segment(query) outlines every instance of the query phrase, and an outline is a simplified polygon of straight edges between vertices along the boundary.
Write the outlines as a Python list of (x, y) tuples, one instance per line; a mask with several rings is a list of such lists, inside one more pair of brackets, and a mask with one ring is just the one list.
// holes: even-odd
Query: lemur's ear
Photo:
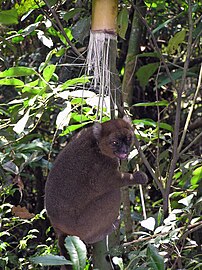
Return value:
[(96, 122), (93, 126), (93, 131), (94, 137), (98, 140), (99, 140), (101, 136), (102, 126), (100, 123)]
[(131, 119), (128, 115), (124, 115), (123, 120), (129, 124), (132, 125), (132, 123)]

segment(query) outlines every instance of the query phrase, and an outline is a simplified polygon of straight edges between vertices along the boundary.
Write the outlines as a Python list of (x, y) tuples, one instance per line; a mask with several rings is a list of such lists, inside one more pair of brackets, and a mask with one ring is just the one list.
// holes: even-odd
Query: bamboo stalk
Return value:
[(107, 33), (116, 34), (117, 26), (117, 20), (118, 4), (118, 0), (93, 0), (92, 5), (92, 21), (91, 30), (93, 31), (97, 31)]

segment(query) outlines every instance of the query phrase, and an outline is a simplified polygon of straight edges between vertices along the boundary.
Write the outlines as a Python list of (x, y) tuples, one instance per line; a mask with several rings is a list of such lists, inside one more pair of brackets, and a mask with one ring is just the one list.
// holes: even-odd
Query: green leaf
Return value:
[(4, 10), (0, 12), (0, 24), (8, 25), (17, 24), (18, 24), (18, 15), (16, 9), (12, 9), (10, 10)]
[(201, 182), (202, 178), (202, 166), (200, 167), (199, 167), (193, 171), (193, 177), (191, 179), (191, 184), (194, 185), (198, 184), (200, 180)]
[(7, 78), (3, 79), (0, 79), (0, 85), (7, 85), (20, 86), (24, 86), (24, 82), (18, 79), (12, 78), (8, 79)]
[(83, 43), (85, 38), (89, 35), (90, 31), (90, 17), (85, 17), (78, 20), (78, 21), (72, 28), (72, 34), (75, 39), (76, 40), (78, 40), (82, 45)]
[(72, 265), (71, 261), (67, 260), (62, 256), (53, 255), (49, 254), (49, 255), (40, 256), (36, 256), (36, 257), (30, 259), (30, 261), (34, 263), (34, 264), (51, 265)]
[(27, 76), (31, 75), (36, 74), (36, 71), (34, 69), (26, 67), (22, 67), (23, 66), (19, 67), (12, 67), (7, 70), (6, 70), (2, 72), (0, 72), (0, 78), (9, 77), (14, 77)]
[(76, 236), (67, 236), (65, 240), (65, 246), (70, 256), (72, 264), (74, 270), (80, 270), (84, 269), (86, 265), (86, 261), (87, 251), (85, 244)]
[(46, 57), (45, 62), (42, 62), (39, 68), (39, 72), (40, 72), (47, 66), (53, 55), (57, 53), (57, 51), (58, 50), (54, 49), (52, 50), (48, 53)]
[(184, 29), (180, 30), (182, 31), (176, 33), (173, 37), (171, 37), (168, 43), (167, 50), (168, 54), (170, 55), (175, 53), (178, 48), (180, 44), (184, 42), (186, 34), (186, 30)]
[(61, 136), (63, 136), (69, 134), (69, 133), (74, 131), (90, 123), (90, 121), (86, 121), (88, 122), (84, 122), (80, 124), (76, 124), (68, 126), (60, 135)]
[(52, 76), (55, 71), (56, 67), (55, 65), (51, 64), (52, 65), (48, 65), (43, 71), (43, 76), (47, 83), (48, 82), (49, 82)]
[(118, 15), (117, 21), (118, 29), (118, 35), (123, 39), (125, 39), (126, 32), (128, 28), (129, 16), (128, 10), (126, 6), (124, 6), (121, 10)]
[(86, 9), (82, 8), (74, 8), (72, 9), (71, 9), (68, 11), (61, 14), (61, 15), (65, 21), (69, 21), (67, 20), (71, 19), (77, 14)]
[(60, 90), (64, 90), (71, 86), (74, 86), (80, 84), (84, 84), (88, 82), (89, 82), (89, 77), (86, 76), (82, 76), (84, 77), (76, 78), (72, 79), (67, 81), (61, 85), (59, 87)]
[(158, 251), (155, 247), (150, 244), (147, 247), (147, 257), (149, 261), (149, 264), (152, 270), (164, 270), (165, 268), (163, 257), (159, 255)]
[(148, 102), (137, 103), (132, 106), (137, 107), (142, 107), (157, 106), (168, 106), (169, 104), (169, 102), (165, 100), (161, 100), (163, 101)]
[(136, 71), (136, 75), (139, 81), (141, 86), (144, 88), (145, 88), (145, 87), (148, 83), (149, 82), (149, 78), (153, 75), (158, 68), (159, 67), (159, 63), (152, 63), (145, 65), (139, 68), (137, 72)]
[(136, 119), (138, 120), (133, 120), (133, 122), (135, 125), (139, 125), (150, 126), (155, 127), (155, 128), (159, 126), (159, 128), (161, 128), (169, 131), (173, 131), (173, 127), (170, 125), (166, 123), (160, 122), (161, 123), (156, 122), (151, 119)]
[[(158, 80), (159, 81), (158, 85), (158, 89), (159, 88), (171, 82), (171, 79), (167, 76), (160, 76)], [(179, 69), (177, 70), (176, 70), (172, 72), (171, 73), (171, 77), (174, 81), (180, 79), (181, 79), (182, 76), (184, 71), (180, 69)], [(187, 77), (196, 77), (198, 76), (194, 73), (189, 71), (187, 73)]]
[(137, 58), (144, 57), (151, 57), (160, 58), (160, 54), (157, 52), (144, 52), (146, 53), (142, 53), (137, 55), (139, 57)]
[(54, 6), (58, 1), (59, 0), (47, 0), (47, 2), (48, 2), (50, 6)]

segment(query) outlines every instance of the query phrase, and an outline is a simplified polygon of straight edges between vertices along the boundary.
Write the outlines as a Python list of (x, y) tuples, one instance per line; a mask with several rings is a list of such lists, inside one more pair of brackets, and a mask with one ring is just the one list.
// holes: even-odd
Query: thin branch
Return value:
[[(130, 245), (139, 243), (151, 240), (151, 239), (156, 238), (159, 236), (163, 236), (168, 235), (172, 232), (170, 231), (166, 232), (164, 232), (156, 234), (146, 237), (137, 239), (138, 240), (134, 240), (123, 244), (123, 247), (131, 246)], [(197, 230), (201, 228), (202, 226), (202, 221), (200, 221), (193, 224), (186, 226), (186, 225), (182, 227), (180, 227), (176, 229), (177, 231), (184, 230), (185, 227), (187, 227), (187, 229), (184, 233), (182, 237), (185, 235), (186, 236), (192, 232)]]
[(169, 173), (167, 182), (166, 186), (164, 206), (164, 211), (167, 216), (168, 212), (168, 203), (169, 205), (168, 198), (172, 182), (172, 180), (176, 166), (179, 155), (178, 154), (178, 146), (179, 136), (181, 109), (182, 93), (184, 89), (188, 69), (190, 60), (192, 43), (192, 33), (193, 29), (192, 14), (192, 9), (191, 0), (189, 0), (188, 16), (189, 18), (189, 32), (187, 50), (187, 54), (184, 66), (182, 78), (179, 90), (177, 92), (177, 103), (175, 119), (175, 123), (173, 135), (173, 159), (172, 157)]
[(177, 91), (177, 86), (176, 88), (175, 82), (172, 77), (170, 71), (163, 55), (162, 55), (161, 51), (158, 46), (156, 39), (149, 26), (147, 22), (143, 17), (137, 7), (133, 4), (134, 9), (138, 12), (141, 19), (147, 30), (151, 37), (154, 44), (155, 48), (157, 51), (159, 55), (160, 59), (164, 66), (167, 74), (172, 84), (176, 91)]
[(155, 174), (148, 161), (141, 148), (138, 140), (136, 136), (134, 136), (134, 142), (135, 146), (137, 149), (139, 154), (142, 159), (143, 162), (147, 168), (157, 185), (160, 190), (163, 196), (164, 193), (164, 190), (162, 184), (158, 179)]
[(178, 154), (178, 158), (183, 154), (194, 144), (202, 137), (202, 132), (198, 134), (197, 137), (195, 137), (193, 141), (185, 148), (179, 153)]
[(70, 40), (67, 35), (57, 15), (55, 11), (48, 2), (47, 0), (44, 0), (45, 3), (50, 10), (57, 23), (59, 28), (61, 32), (65, 38), (67, 42), (74, 52), (83, 60), (85, 60), (85, 59), (82, 54), (81, 54)]
[(180, 152), (184, 142), (186, 135), (188, 129), (189, 123), (191, 119), (192, 114), (196, 100), (201, 86), (202, 76), (202, 63), (201, 66), (199, 76), (198, 82), (195, 94), (189, 111), (186, 121), (183, 131), (183, 132), (180, 143), (178, 147), (178, 153)]

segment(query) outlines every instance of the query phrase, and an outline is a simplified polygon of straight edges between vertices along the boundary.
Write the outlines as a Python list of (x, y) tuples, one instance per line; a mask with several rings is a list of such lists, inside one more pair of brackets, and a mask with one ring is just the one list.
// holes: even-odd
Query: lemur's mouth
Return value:
[(118, 158), (123, 160), (127, 158), (128, 156), (128, 154), (124, 153), (118, 153), (116, 152), (115, 154)]

